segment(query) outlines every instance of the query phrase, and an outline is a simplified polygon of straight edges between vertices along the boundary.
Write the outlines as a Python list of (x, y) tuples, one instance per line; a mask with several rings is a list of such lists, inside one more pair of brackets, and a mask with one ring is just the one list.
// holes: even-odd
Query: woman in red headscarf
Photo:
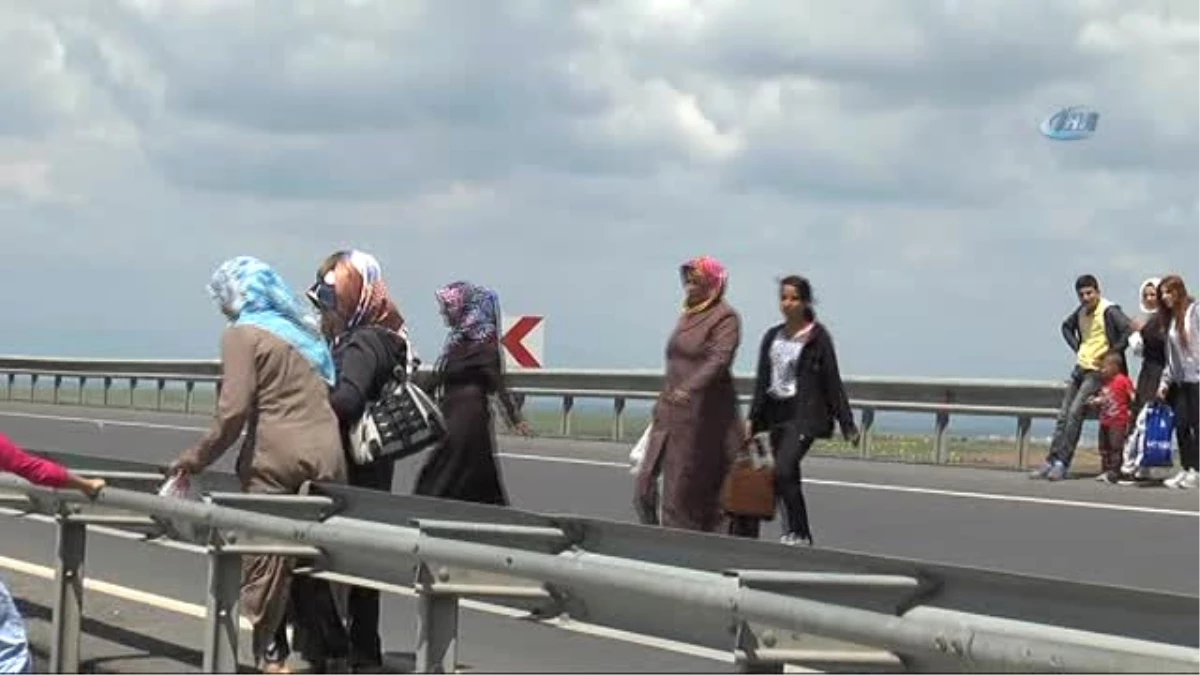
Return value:
[(716, 531), (722, 521), (720, 490), (731, 461), (743, 441), (737, 399), (731, 367), (740, 341), (740, 317), (725, 299), (728, 272), (712, 257), (699, 257), (681, 266), (680, 272), (685, 291), (683, 312), (667, 344), (665, 386), (654, 408), (651, 433), (636, 484), (635, 506), (643, 523), (700, 531)]

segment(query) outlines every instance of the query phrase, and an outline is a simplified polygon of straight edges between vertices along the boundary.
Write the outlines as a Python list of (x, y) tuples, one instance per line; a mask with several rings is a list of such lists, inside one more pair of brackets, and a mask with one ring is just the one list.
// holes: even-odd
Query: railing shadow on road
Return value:
[[(119, 667), (138, 660), (168, 660), (187, 665), (199, 670), (203, 661), (203, 652), (197, 648), (184, 646), (172, 641), (160, 639), (91, 617), (84, 617), (80, 624), (80, 633), (128, 648), (137, 654), (81, 658), (77, 668), (80, 673), (112, 673), (123, 672)], [(30, 650), (35, 659), (35, 672), (54, 672), (50, 667), (52, 638), (48, 635), (42, 636), (31, 630), (30, 639)], [(27, 623), (39, 622), (53, 624), (53, 609), (49, 606), (15, 597), (16, 605)], [(238, 673), (253, 673), (257, 672), (251, 665), (243, 663), (238, 666)]]

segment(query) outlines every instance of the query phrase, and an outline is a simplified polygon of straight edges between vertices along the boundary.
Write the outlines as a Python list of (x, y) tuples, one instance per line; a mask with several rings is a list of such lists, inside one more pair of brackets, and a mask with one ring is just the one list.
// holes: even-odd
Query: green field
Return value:
[[(948, 437), (949, 463), (976, 466), (1013, 467), (1018, 463), (1015, 440), (994, 440), (952, 435)], [(875, 429), (869, 459), (929, 464), (935, 461), (934, 439), (929, 435), (887, 433), (886, 429)], [(109, 391), (108, 407), (184, 412), (185, 390), (181, 385), (169, 385), (160, 394), (151, 383), (131, 391), (128, 386), (115, 386)], [(600, 412), (576, 411), (571, 418), (571, 437), (586, 439), (612, 439), (612, 415)], [(561, 431), (561, 415), (549, 399), (530, 400), (526, 415), (535, 432), (541, 436), (558, 436)], [(32, 392), (28, 385), (16, 384), (10, 394), (0, 381), (0, 397), (8, 400), (45, 403), (54, 403), (54, 392), (50, 382), (43, 382)], [(632, 445), (649, 422), (647, 413), (628, 412), (625, 416), (621, 442)], [(817, 442), (813, 454), (836, 456), (861, 456), (861, 450), (836, 440)], [(215, 400), (214, 388), (207, 386), (197, 386), (193, 396), (192, 412), (199, 415), (211, 414)], [(75, 383), (64, 382), (59, 391), (59, 404), (66, 406), (79, 406), (80, 390)], [(88, 386), (83, 389), (83, 405), (93, 407), (104, 406), (104, 391), (98, 387)], [(1098, 464), (1094, 449), (1081, 448), (1077, 465), (1080, 471), (1093, 470)], [(1030, 442), (1026, 465), (1038, 464), (1045, 453), (1045, 445)]]

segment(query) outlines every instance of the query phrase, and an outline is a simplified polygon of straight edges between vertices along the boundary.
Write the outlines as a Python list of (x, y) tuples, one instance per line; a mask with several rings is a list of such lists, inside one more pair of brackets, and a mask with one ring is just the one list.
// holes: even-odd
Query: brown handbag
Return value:
[(776, 510), (775, 471), (768, 433), (764, 432), (754, 436), (747, 445), (735, 458), (722, 486), (721, 497), (722, 510), (731, 515), (755, 517), (766, 520), (773, 520)]

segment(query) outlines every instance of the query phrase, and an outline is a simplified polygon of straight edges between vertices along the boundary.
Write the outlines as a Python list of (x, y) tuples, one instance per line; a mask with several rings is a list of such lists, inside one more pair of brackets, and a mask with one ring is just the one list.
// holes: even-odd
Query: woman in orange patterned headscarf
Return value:
[[(348, 431), (362, 416), (368, 404), (377, 400), (399, 366), (411, 372), (418, 364), (411, 346), (405, 321), (389, 294), (378, 261), (370, 254), (358, 250), (338, 251), (327, 258), (317, 271), (317, 281), (307, 292), (308, 298), (321, 310), (323, 331), (332, 344), (338, 379), (330, 391), (330, 403), (338, 419), (344, 447), (349, 450)], [(348, 597), (349, 655), (353, 668), (381, 668), (383, 651), (379, 631), (379, 596), (377, 591), (353, 586)], [(346, 639), (328, 620), (308, 634), (318, 667), (314, 672), (329, 672), (329, 660), (345, 657)], [(352, 486), (390, 492), (393, 485), (395, 466), (391, 460), (383, 460), (361, 465), (347, 459), (349, 482)], [(295, 594), (310, 603), (296, 613), (307, 611), (309, 622), (315, 622), (323, 614), (334, 615), (334, 610), (328, 607), (329, 596), (317, 583), (312, 588)]]
[(318, 280), (309, 290), (308, 296), (327, 318), (334, 319), (333, 325), (326, 327), (332, 329), (335, 340), (361, 326), (378, 326), (394, 332), (403, 337), (407, 336), (404, 319), (390, 296), (383, 278), (381, 267), (374, 256), (358, 250), (338, 251), (327, 259), (319, 271)]

